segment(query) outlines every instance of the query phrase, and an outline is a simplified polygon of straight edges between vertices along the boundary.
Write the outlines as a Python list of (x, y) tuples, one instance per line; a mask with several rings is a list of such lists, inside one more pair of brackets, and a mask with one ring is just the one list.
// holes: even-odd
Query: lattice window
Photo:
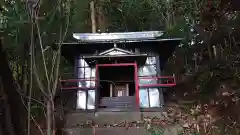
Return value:
[(79, 87), (84, 87), (89, 88), (91, 89), (95, 87), (95, 73), (96, 75), (95, 71), (96, 73), (95, 66), (94, 68), (90, 67), (89, 66), (86, 62), (85, 60), (80, 58), (80, 59), (77, 60), (77, 78), (79, 79), (78, 86)]
[(161, 106), (160, 99), (160, 93), (158, 88), (141, 88), (139, 92), (140, 100), (140, 107), (143, 108), (150, 108), (159, 107)]
[[(77, 104), (76, 108), (79, 109), (88, 110), (95, 109), (95, 86), (96, 88), (95, 80), (95, 76), (96, 72), (95, 67), (90, 67), (84, 59), (79, 58), (78, 60), (77, 58), (77, 62), (76, 66), (77, 70), (78, 85), (77, 85), (79, 89), (77, 93)], [(83, 89), (85, 90), (80, 90)]]
[[(146, 60), (146, 61), (145, 65), (144, 65), (138, 69), (138, 76), (141, 77), (157, 76), (157, 66), (156, 57), (148, 57)], [(155, 79), (141, 79), (140, 77), (139, 82), (140, 85), (151, 84), (157, 84), (157, 80)]]
[(88, 110), (95, 109), (95, 90), (78, 90), (77, 95), (77, 104), (76, 108), (79, 109)]

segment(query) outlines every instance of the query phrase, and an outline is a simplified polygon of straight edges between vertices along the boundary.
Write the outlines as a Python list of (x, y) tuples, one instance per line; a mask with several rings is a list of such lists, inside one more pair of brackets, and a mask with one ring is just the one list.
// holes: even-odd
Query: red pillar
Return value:
[(138, 106), (139, 110), (140, 109), (140, 105), (139, 92), (139, 86), (138, 73), (138, 68), (137, 63), (134, 63), (134, 71), (135, 73), (134, 74), (135, 78), (134, 76), (135, 80), (135, 84), (136, 98), (136, 102)]

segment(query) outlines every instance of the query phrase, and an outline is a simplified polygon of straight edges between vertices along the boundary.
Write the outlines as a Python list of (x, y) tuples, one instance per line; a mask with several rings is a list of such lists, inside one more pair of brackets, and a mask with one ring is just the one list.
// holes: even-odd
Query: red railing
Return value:
[(154, 80), (158, 81), (156, 83), (148, 84), (141, 84), (138, 86), (143, 87), (171, 87), (176, 85), (176, 80), (174, 75), (172, 76), (160, 76), (144, 77), (139, 77), (139, 80)]
[[(64, 80), (60, 80), (60, 88), (63, 90), (80, 90), (95, 89), (96, 87), (96, 79), (68, 79)], [(138, 80), (141, 82), (140, 80), (156, 80), (156, 83), (146, 84), (139, 84), (139, 87), (157, 87), (171, 87), (176, 85), (176, 80), (174, 75), (172, 76), (156, 76), (138, 77)], [(79, 83), (86, 83), (90, 84), (93, 83), (94, 85), (95, 86), (91, 86), (91, 85), (87, 87), (88, 86), (79, 86)]]

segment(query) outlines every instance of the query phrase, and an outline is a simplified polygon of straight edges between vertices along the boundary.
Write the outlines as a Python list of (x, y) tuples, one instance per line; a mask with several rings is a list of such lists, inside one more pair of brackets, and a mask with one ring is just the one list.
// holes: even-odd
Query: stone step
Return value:
[[(154, 117), (163, 118), (163, 117), (161, 112), (135, 112), (130, 110), (123, 110), (126, 112), (119, 112), (119, 108), (114, 113), (114, 108), (105, 108), (101, 110), (101, 112), (92, 113), (82, 112), (75, 112), (69, 113), (65, 115), (65, 127), (72, 127), (79, 126), (87, 122), (87, 121), (91, 121), (95, 123), (96, 125), (113, 124), (117, 124), (125, 121), (130, 122), (137, 121), (141, 121), (146, 117)], [(107, 111), (108, 110), (110, 111)]]
[(65, 131), (64, 135), (151, 135), (146, 129), (142, 127), (143, 128), (128, 128), (128, 129), (124, 127), (119, 127), (117, 128), (112, 127), (108, 128), (94, 128), (96, 129), (88, 128), (83, 128), (85, 129), (79, 128), (69, 128), (63, 130)]
[[(144, 127), (132, 127), (128, 128), (124, 127), (117, 127), (99, 128), (80, 128), (77, 127), (73, 128), (65, 128), (64, 131), (64, 135), (153, 135)], [(168, 128), (167, 128), (163, 131), (163, 135), (178, 135), (180, 130), (180, 127), (176, 125), (177, 126), (172, 126)]]
[(141, 113), (139, 112), (101, 112), (91, 113), (87, 113), (81, 112), (83, 113), (78, 112), (76, 113), (69, 113), (65, 115), (65, 127), (72, 127), (81, 125), (87, 121), (93, 121), (95, 124), (100, 125), (107, 124), (105, 123), (111, 124), (120, 123), (124, 121), (137, 121), (141, 120)]

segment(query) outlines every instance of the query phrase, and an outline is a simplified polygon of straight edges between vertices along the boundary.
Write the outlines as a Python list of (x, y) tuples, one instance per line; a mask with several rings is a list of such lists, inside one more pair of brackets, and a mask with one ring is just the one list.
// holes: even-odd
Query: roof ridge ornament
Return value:
[(114, 48), (117, 48), (117, 44), (115, 42), (114, 44)]

